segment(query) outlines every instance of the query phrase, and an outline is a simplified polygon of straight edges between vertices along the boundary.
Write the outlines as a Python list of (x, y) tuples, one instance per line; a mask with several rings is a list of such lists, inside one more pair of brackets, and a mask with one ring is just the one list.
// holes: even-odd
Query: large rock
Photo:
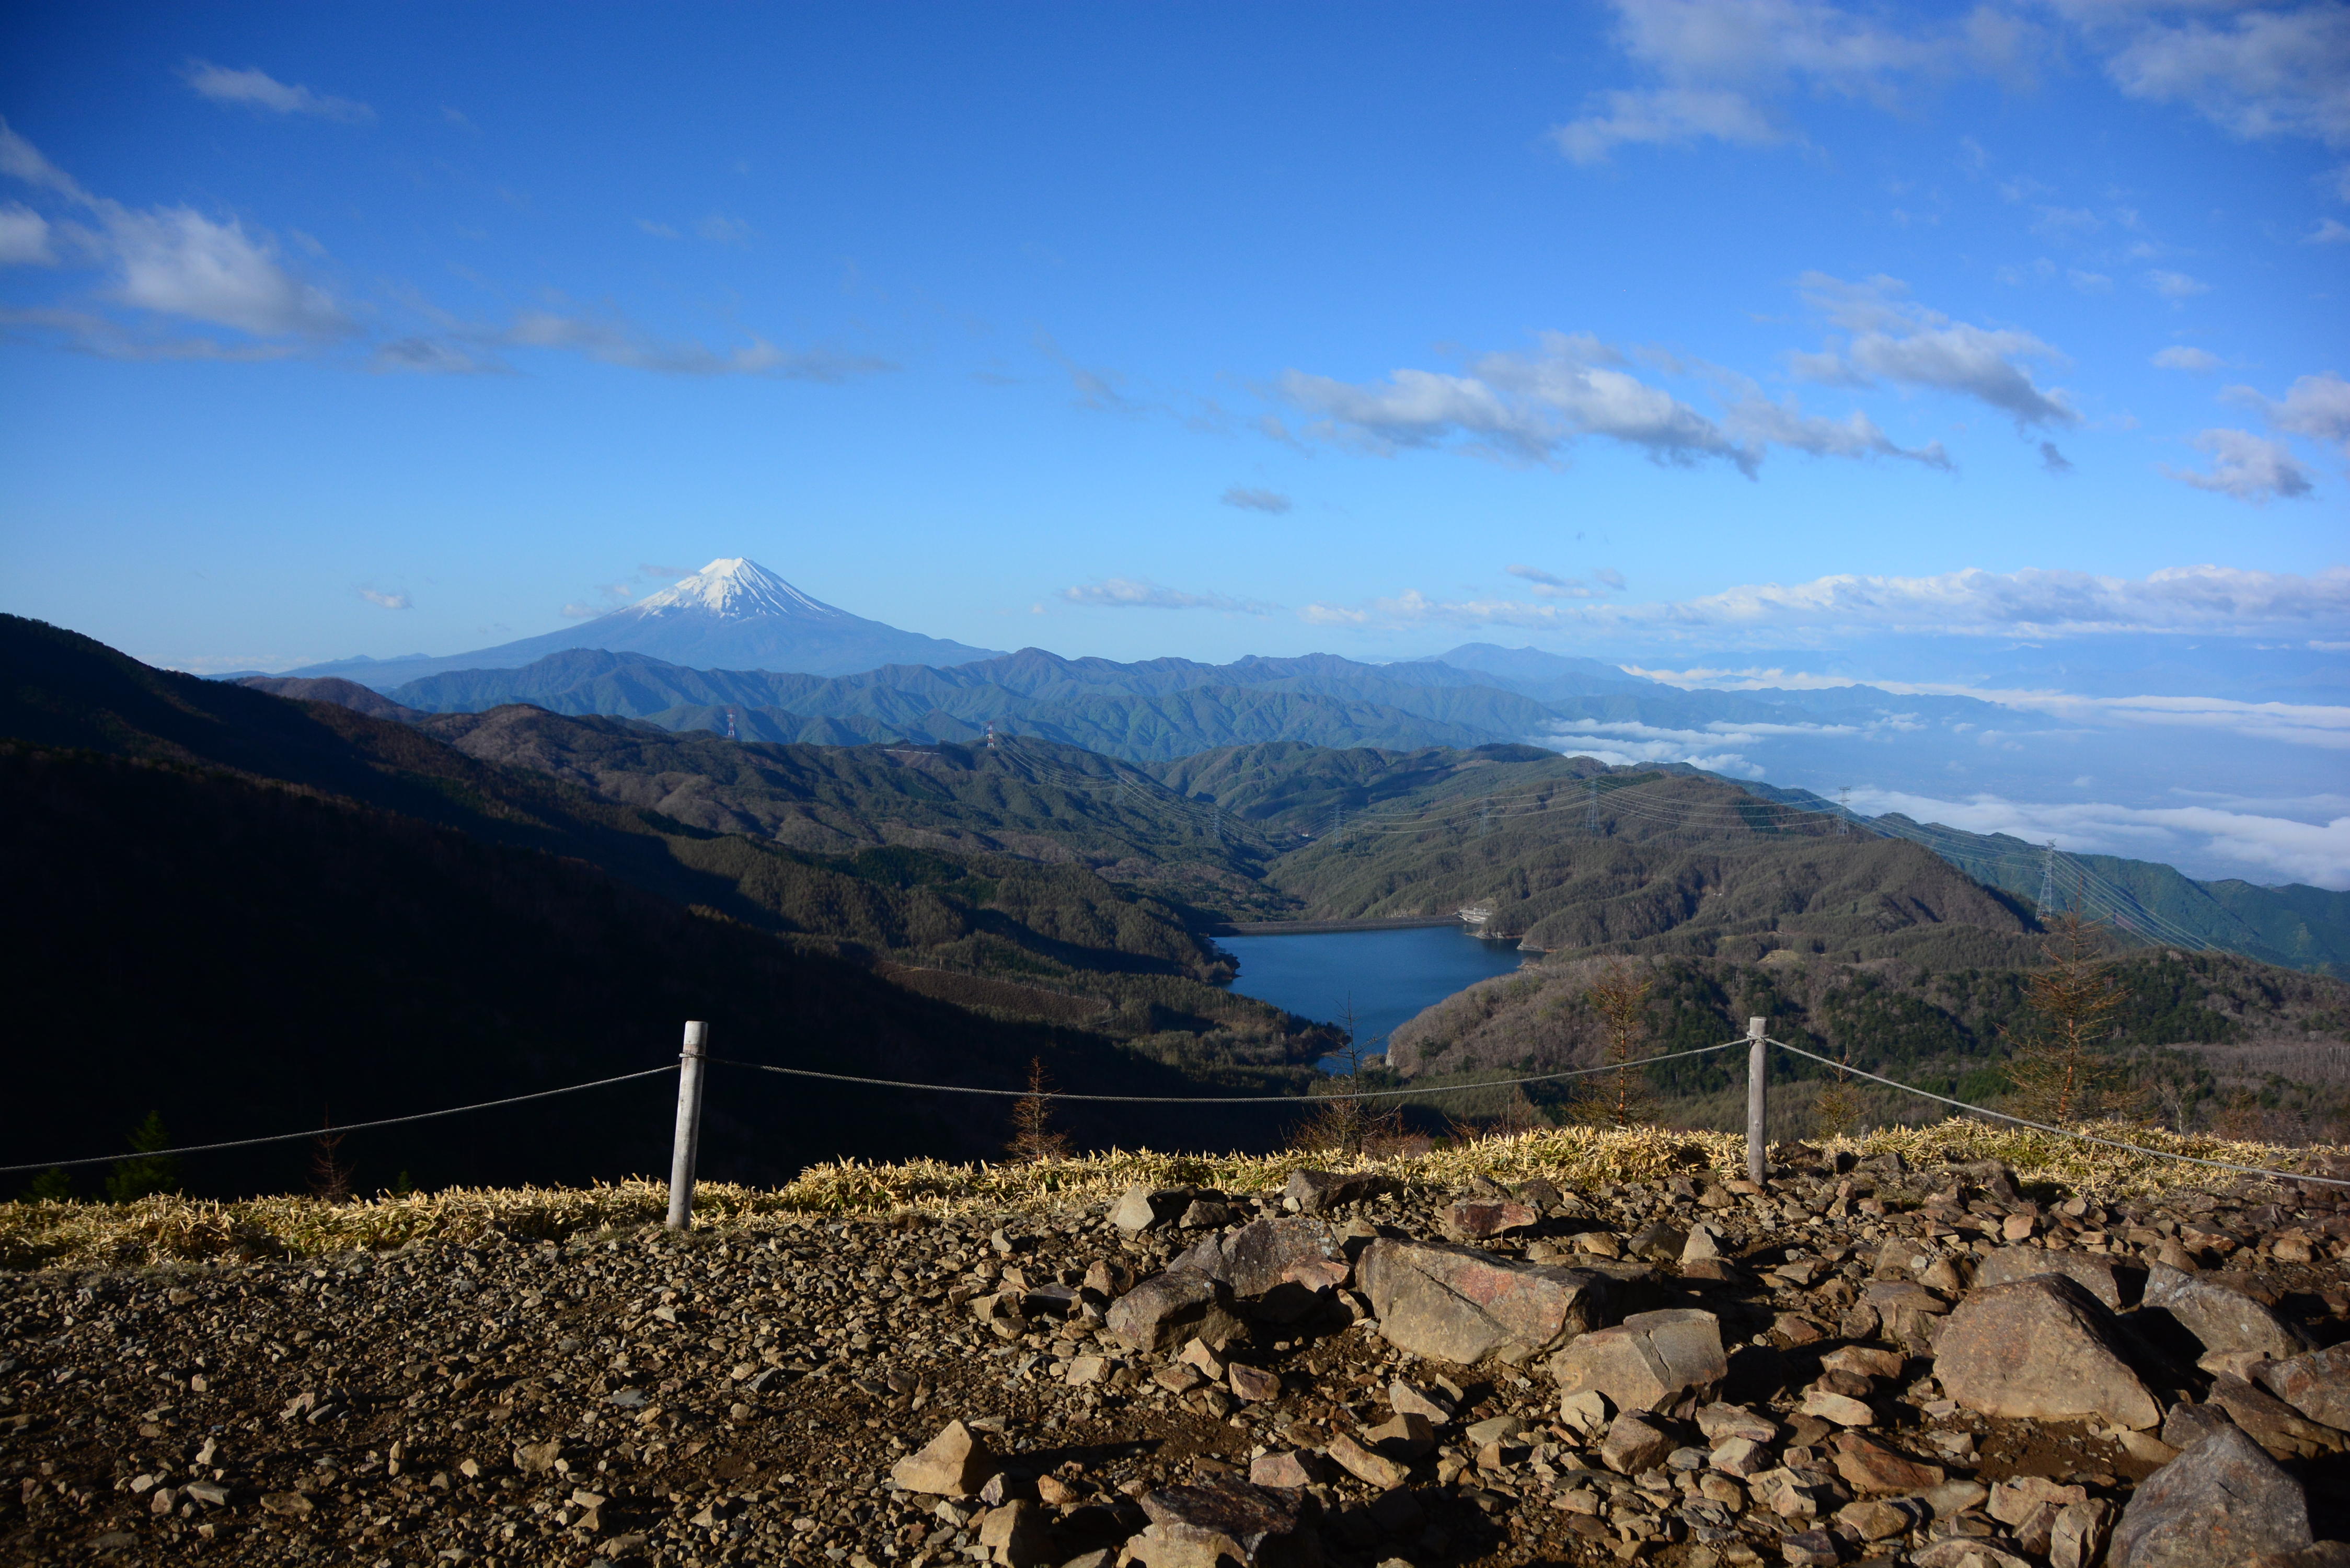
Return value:
[(2225, 1412), (2233, 1422), (2277, 1458), (2312, 1458), (2321, 1453), (2340, 1451), (2344, 1435), (2331, 1428), (2307, 1419), (2298, 1410), (2264, 1388), (2224, 1373), (2215, 1377), (2209, 1394), (2210, 1402)]
[(1233, 1231), (1205, 1238), (1174, 1260), (1171, 1269), (1193, 1271), (1227, 1285), (1233, 1296), (1254, 1303), (1257, 1316), (1277, 1322), (1295, 1322), (1327, 1298), (1326, 1293), (1346, 1282), (1351, 1272), (1343, 1247), (1326, 1222), (1315, 1217), (1285, 1217), (1260, 1219)]
[(1236, 1563), (1249, 1568), (1318, 1568), (1322, 1561), (1311, 1496), (1302, 1490), (1263, 1487), (1233, 1478), (1220, 1478), (1194, 1485), (1179, 1485), (1144, 1493), (1140, 1501), (1149, 1526), (1127, 1544), (1130, 1561), (1149, 1568), (1217, 1568)]
[(978, 1438), (960, 1419), (950, 1422), (928, 1446), (899, 1461), (892, 1469), (891, 1479), (903, 1490), (953, 1498), (974, 1496), (995, 1471), (994, 1460)]
[(2111, 1257), (2066, 1250), (2054, 1251), (2021, 1246), (1998, 1248), (1977, 1260), (1973, 1283), (1979, 1290), (2043, 1274), (2061, 1274), (2079, 1283), (2110, 1311), (2119, 1312), (2124, 1304), (2123, 1282), (2117, 1264)]
[(2350, 1430), (2350, 1342), (2320, 1351), (2260, 1365), (2255, 1370), (2257, 1381), (2310, 1419), (2338, 1429)]
[(1374, 1172), (1336, 1173), (1303, 1169), (1293, 1172), (1284, 1189), (1284, 1201), (1301, 1214), (1317, 1214), (1396, 1189), (1395, 1180)]
[(1492, 1356), (1515, 1366), (1600, 1325), (1608, 1298), (1608, 1283), (1596, 1273), (1558, 1266), (1522, 1264), (1464, 1246), (1382, 1238), (1366, 1249), (1359, 1261), (1358, 1275), (1384, 1338), (1410, 1354), (1468, 1366)]
[(2141, 1483), (2128, 1502), (2113, 1537), (2109, 1568), (2254, 1568), (2266, 1555), (2284, 1556), (2306, 1549), (2314, 1542), (2303, 1489), (2248, 1436), (2230, 1426), (2206, 1438)]
[(2043, 1274), (1970, 1293), (1958, 1307), (1936, 1344), (1936, 1372), (1950, 1397), (1964, 1407), (1991, 1416), (2059, 1420), (2100, 1417), (2131, 1430), (2150, 1429), (2161, 1419), (2160, 1408), (2118, 1349), (2121, 1341), (2112, 1316), (2089, 1293), (2068, 1277)]
[(1681, 1308), (1632, 1314), (1618, 1325), (1583, 1334), (1549, 1359), (1549, 1370), (1565, 1397), (1591, 1390), (1604, 1395), (1617, 1409), (1662, 1413), (1692, 1397), (1710, 1399), (1727, 1376), (1727, 1364), (1717, 1317), (1702, 1310)]
[(2143, 1298), (2143, 1308), (2163, 1310), (2199, 1342), (2206, 1353), (2245, 1353), (2282, 1359), (2301, 1355), (2309, 1346), (2265, 1306), (2237, 1292), (2168, 1265), (2158, 1263), (2150, 1267)]
[(1110, 1305), (1105, 1317), (1107, 1329), (1128, 1350), (1139, 1353), (1169, 1351), (1195, 1337), (1218, 1349), (1243, 1335), (1244, 1327), (1230, 1308), (1228, 1287), (1208, 1276), (1190, 1270), (1170, 1270), (1148, 1278)]

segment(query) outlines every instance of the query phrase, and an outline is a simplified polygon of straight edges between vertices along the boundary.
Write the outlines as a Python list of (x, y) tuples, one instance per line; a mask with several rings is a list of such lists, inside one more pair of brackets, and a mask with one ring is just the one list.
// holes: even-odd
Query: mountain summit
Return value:
[(634, 652), (687, 667), (838, 676), (903, 663), (945, 668), (999, 656), (995, 651), (902, 630), (827, 605), (747, 557), (722, 558), (645, 599), (565, 629), (459, 655), (338, 661), (286, 672), (297, 676), (339, 676), (382, 691), (423, 677), (458, 670), (515, 669), (563, 650), (584, 649)]

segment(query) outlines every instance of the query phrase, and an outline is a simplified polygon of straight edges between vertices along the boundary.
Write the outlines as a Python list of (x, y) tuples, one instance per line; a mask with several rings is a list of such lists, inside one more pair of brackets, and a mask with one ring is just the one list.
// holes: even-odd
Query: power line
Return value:
[(315, 1138), (318, 1137), (417, 1122), (562, 1096), (679, 1070), (675, 1063), (657, 1067), (564, 1087), (423, 1113), (257, 1137), (156, 1150), (139, 1150), (67, 1160), (48, 1160), (0, 1167), (0, 1174), (72, 1168), (146, 1158), (158, 1158)]
[(1889, 1079), (1771, 1038), (1767, 1042), (1791, 1053), (1884, 1085), (1974, 1114), (2147, 1157), (2181, 1161), (2204, 1167), (2306, 1183), (2350, 1188), (2350, 1181), (2208, 1159), (2106, 1138), (1985, 1108)]

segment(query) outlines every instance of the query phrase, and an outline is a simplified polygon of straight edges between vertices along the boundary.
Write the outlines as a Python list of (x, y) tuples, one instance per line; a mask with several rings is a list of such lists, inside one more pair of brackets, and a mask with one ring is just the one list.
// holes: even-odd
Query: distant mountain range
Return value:
[(567, 628), (466, 653), (376, 659), (362, 658), (310, 666), (287, 673), (307, 677), (341, 677), (382, 691), (443, 671), (514, 669), (572, 649), (624, 650), (684, 665), (737, 667), (824, 675), (847, 674), (891, 664), (918, 663), (947, 667), (996, 656), (995, 651), (910, 632), (826, 605), (753, 561), (739, 557), (716, 559), (697, 573), (639, 602)]

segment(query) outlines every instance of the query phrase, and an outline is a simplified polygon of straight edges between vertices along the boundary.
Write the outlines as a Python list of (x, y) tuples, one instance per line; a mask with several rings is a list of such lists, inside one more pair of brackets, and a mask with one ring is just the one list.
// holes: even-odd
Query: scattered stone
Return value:
[(1530, 1204), (1516, 1201), (1471, 1199), (1455, 1203), (1445, 1212), (1445, 1225), (1455, 1233), (1481, 1239), (1534, 1228), (1541, 1220), (1541, 1213)]
[(2159, 1407), (2121, 1353), (2111, 1316), (2093, 1296), (2068, 1277), (2043, 1274), (1972, 1293), (1962, 1302), (1936, 1344), (1936, 1373), (1950, 1397), (1964, 1407), (1991, 1416), (2063, 1420), (2098, 1417), (2128, 1429), (2150, 1429), (2162, 1418)]
[(1679, 1229), (1659, 1221), (1648, 1226), (1632, 1237), (1626, 1246), (1633, 1256), (1660, 1262), (1679, 1262), (1688, 1244), (1688, 1235)]
[(992, 1509), (983, 1521), (978, 1535), (979, 1545), (989, 1550), (994, 1563), (1014, 1568), (1031, 1568), (1054, 1561), (1051, 1552), (1050, 1523), (1039, 1504), (1015, 1498)]
[(1667, 1433), (1635, 1414), (1619, 1415), (1610, 1427), (1600, 1451), (1601, 1461), (1616, 1472), (1631, 1476), (1660, 1466), (1677, 1445)]
[(2231, 1427), (2200, 1440), (2138, 1486), (2124, 1511), (2109, 1552), (2110, 1568), (2264, 1568), (2263, 1556), (2284, 1556), (2310, 1547), (2313, 1540), (2303, 1489), (2248, 1436)]
[(1172, 1224), (1196, 1199), (1191, 1188), (1158, 1189), (1139, 1186), (1129, 1189), (1111, 1210), (1110, 1220), (1118, 1229), (1131, 1235)]
[(1715, 1402), (1703, 1407), (1695, 1413), (1700, 1429), (1710, 1441), (1720, 1442), (1731, 1438), (1744, 1438), (1765, 1446), (1776, 1440), (1779, 1431), (1778, 1424), (1744, 1406)]
[(1228, 1233), (1204, 1239), (1177, 1258), (1170, 1268), (1196, 1272), (1224, 1283), (1237, 1299), (1263, 1298), (1285, 1284), (1299, 1286), (1308, 1295), (1344, 1285), (1351, 1272), (1343, 1247), (1326, 1221), (1302, 1215), (1260, 1219)]
[(1691, 1397), (1709, 1397), (1727, 1376), (1728, 1367), (1716, 1315), (1701, 1310), (1682, 1308), (1633, 1314), (1617, 1327), (1584, 1333), (1550, 1359), (1549, 1371), (1565, 1396), (1594, 1390), (1603, 1395), (1618, 1409), (1662, 1412)]
[(1874, 1425), (1876, 1417), (1870, 1407), (1863, 1401), (1843, 1394), (1815, 1388), (1806, 1392), (1798, 1407), (1799, 1415), (1817, 1417), (1845, 1428), (1865, 1428)]
[(1372, 1172), (1336, 1173), (1303, 1169), (1293, 1172), (1284, 1190), (1284, 1205), (1302, 1214), (1318, 1214), (1396, 1189), (1393, 1179)]
[(2310, 1458), (2321, 1453), (2340, 1451), (2343, 1434), (2303, 1417), (2296, 1409), (2264, 1389), (2231, 1375), (2215, 1377), (2210, 1391), (2210, 1403), (2225, 1411), (2235, 1426), (2246, 1432), (2278, 1458)]
[(1939, 1467), (1910, 1459), (1856, 1432), (1847, 1431), (1835, 1435), (1828, 1444), (1835, 1470), (1848, 1485), (1859, 1492), (1908, 1494), (1926, 1492), (1944, 1483), (1945, 1471)]
[(1383, 1337), (1406, 1353), (1468, 1366), (1491, 1357), (1514, 1365), (1597, 1326), (1608, 1297), (1608, 1282), (1594, 1272), (1552, 1265), (1521, 1264), (1463, 1246), (1381, 1238), (1364, 1250), (1357, 1271)]
[(1245, 1403), (1262, 1403), (1275, 1399), (1282, 1392), (1282, 1381), (1279, 1375), (1233, 1361), (1227, 1366), (1227, 1382), (1234, 1397)]
[(1245, 1328), (1228, 1305), (1229, 1293), (1223, 1285), (1203, 1274), (1185, 1270), (1164, 1272), (1145, 1280), (1112, 1303), (1105, 1318), (1110, 1334), (1130, 1352), (1162, 1352), (1194, 1337), (1219, 1347), (1243, 1336)]
[(1315, 1456), (1306, 1451), (1279, 1451), (1258, 1456), (1252, 1462), (1249, 1479), (1253, 1484), (1266, 1487), (1297, 1489), (1314, 1484), (1321, 1479), (1321, 1468)]
[(1390, 1407), (1398, 1415), (1418, 1415), (1435, 1426), (1446, 1425), (1452, 1419), (1456, 1406), (1440, 1394), (1432, 1394), (1406, 1382), (1397, 1381), (1390, 1386), (1388, 1396)]
[(992, 1456), (968, 1426), (960, 1419), (951, 1421), (922, 1449), (897, 1462), (889, 1474), (898, 1486), (907, 1490), (951, 1498), (974, 1496), (995, 1471)]
[(1226, 1558), (1250, 1568), (1317, 1568), (1321, 1562), (1318, 1532), (1314, 1528), (1311, 1496), (1303, 1492), (1263, 1487), (1232, 1478), (1220, 1478), (1200, 1484), (1170, 1487), (1145, 1492), (1139, 1501), (1149, 1526), (1127, 1545), (1132, 1561), (1150, 1568), (1214, 1568)]
[(1432, 1451), (1436, 1445), (1433, 1427), (1425, 1417), (1413, 1414), (1398, 1414), (1386, 1422), (1368, 1429), (1366, 1434), (1373, 1447), (1380, 1452), (1409, 1464)]

